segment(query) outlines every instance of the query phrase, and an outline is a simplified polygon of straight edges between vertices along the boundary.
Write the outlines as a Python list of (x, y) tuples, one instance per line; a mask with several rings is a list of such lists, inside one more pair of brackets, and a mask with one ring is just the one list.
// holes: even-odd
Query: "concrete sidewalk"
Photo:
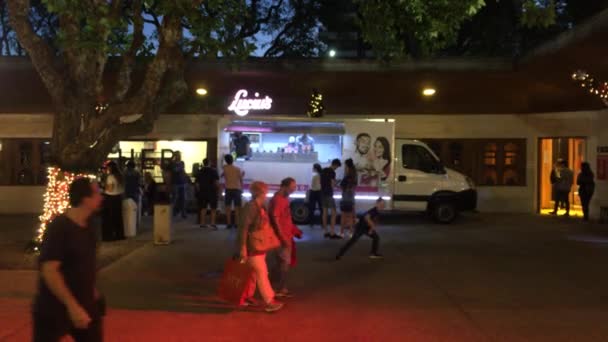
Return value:
[[(214, 295), (224, 262), (231, 253), (235, 231), (213, 232), (183, 223), (176, 225), (173, 244), (166, 246), (145, 245), (102, 270), (99, 277), (100, 289), (106, 294), (110, 308), (106, 321), (106, 341), (407, 341), (608, 341), (608, 277), (603, 266), (608, 260), (608, 237), (581, 228), (579, 221), (523, 215), (478, 215), (462, 219), (456, 225), (438, 226), (417, 217), (404, 218), (402, 225), (382, 226), (380, 232), (385, 260), (369, 260), (367, 256), (371, 242), (364, 238), (339, 262), (332, 258), (343, 241), (322, 240), (320, 230), (303, 227), (306, 238), (298, 243), (298, 266), (290, 276), (291, 289), (296, 295), (281, 312), (270, 314), (249, 310), (237, 310), (220, 302)], [(11, 290), (0, 284), (0, 341), (28, 341), (30, 334), (27, 282), (35, 280), (35, 274), (20, 273), (21, 280), (14, 280)], [(18, 274), (1, 273), (3, 281)]]

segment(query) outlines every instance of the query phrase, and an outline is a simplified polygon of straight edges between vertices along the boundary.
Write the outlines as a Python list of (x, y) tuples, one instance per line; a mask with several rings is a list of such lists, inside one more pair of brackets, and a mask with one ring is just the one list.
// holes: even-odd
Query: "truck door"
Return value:
[(403, 143), (400, 150), (395, 151), (399, 154), (397, 163), (395, 166), (395, 184), (393, 198), (393, 205), (395, 209), (400, 209), (420, 211), (426, 210), (428, 201), (433, 193), (440, 189), (441, 183), (445, 176), (445, 171), (438, 160), (425, 146), (411, 143)]

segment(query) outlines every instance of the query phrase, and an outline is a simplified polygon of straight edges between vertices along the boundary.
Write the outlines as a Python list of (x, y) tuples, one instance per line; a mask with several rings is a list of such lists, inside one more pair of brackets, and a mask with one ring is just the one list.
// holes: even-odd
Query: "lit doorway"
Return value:
[[(562, 137), (558, 138), (541, 138), (539, 142), (539, 210), (541, 214), (548, 215), (554, 210), (554, 202), (552, 186), (550, 180), (550, 175), (553, 168), (558, 159), (562, 159), (568, 161), (568, 166), (574, 173), (574, 183), (576, 182), (576, 177), (580, 171), (580, 163), (586, 160), (586, 139), (573, 137)], [(578, 216), (582, 217), (582, 209), (578, 192), (578, 188), (575, 183), (569, 196), (570, 208), (570, 216)], [(566, 213), (565, 209), (561, 208), (557, 212), (560, 215)]]

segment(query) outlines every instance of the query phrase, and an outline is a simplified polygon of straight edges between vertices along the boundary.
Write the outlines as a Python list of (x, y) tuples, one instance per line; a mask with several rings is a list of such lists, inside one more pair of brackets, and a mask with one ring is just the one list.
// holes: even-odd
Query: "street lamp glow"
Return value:
[(424, 96), (431, 96), (435, 95), (436, 91), (434, 88), (427, 88), (423, 89), (423, 92), (422, 92)]
[(335, 57), (337, 53), (336, 54), (336, 50), (332, 49), (329, 52), (329, 57), (333, 58)]
[(207, 95), (208, 91), (204, 88), (198, 88), (197, 90), (196, 88), (196, 93), (201, 96), (203, 96)]

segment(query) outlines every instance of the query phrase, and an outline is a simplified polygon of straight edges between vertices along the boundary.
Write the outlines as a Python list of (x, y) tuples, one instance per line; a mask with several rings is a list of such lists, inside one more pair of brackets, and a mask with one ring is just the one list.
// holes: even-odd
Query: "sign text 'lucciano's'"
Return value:
[(263, 97), (265, 98), (260, 98), (260, 94), (258, 92), (254, 93), (254, 98), (248, 98), (248, 90), (241, 89), (236, 93), (232, 102), (228, 108), (228, 110), (233, 112), (239, 116), (243, 116), (247, 115), (251, 111), (263, 111), (270, 110), (272, 106), (272, 99), (268, 96)]

